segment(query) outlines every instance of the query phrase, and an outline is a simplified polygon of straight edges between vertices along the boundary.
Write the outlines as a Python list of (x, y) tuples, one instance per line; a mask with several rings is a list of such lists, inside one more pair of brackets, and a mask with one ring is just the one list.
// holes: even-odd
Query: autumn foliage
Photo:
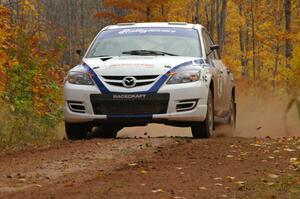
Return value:
[(5, 85), (7, 81), (7, 76), (5, 68), (8, 66), (12, 65), (10, 60), (7, 51), (11, 46), (10, 41), (12, 40), (13, 34), (12, 29), (9, 22), (10, 18), (10, 15), (7, 9), (1, 5), (0, 6), (0, 17), (1, 15), (0, 22), (0, 70), (0, 78), (1, 76), (0, 83), (0, 93), (1, 91), (3, 92), (5, 88)]
[(29, 140), (34, 140), (40, 137), (46, 137), (51, 133), (50, 126), (54, 127), (61, 118), (61, 108), (62, 102), (61, 91), (61, 87), (64, 75), (62, 68), (58, 63), (60, 52), (56, 49), (49, 49), (49, 46), (43, 45), (47, 40), (43, 27), (38, 20), (38, 15), (35, 9), (35, 1), (23, 0), (20, 4), (20, 9), (19, 18), (14, 18), (15, 10), (11, 11), (6, 7), (0, 5), (0, 12), (1, 16), (0, 21), (0, 88), (1, 104), (5, 103), (1, 110), (1, 117), (6, 119), (1, 121), (0, 136), (0, 143), (11, 143)]

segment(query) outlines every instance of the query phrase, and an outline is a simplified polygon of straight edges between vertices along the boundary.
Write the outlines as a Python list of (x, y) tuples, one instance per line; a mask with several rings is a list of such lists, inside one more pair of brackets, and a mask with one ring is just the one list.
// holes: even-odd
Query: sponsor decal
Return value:
[(135, 100), (141, 100), (146, 99), (146, 94), (114, 94), (113, 97), (113, 99), (124, 100), (132, 99)]
[(222, 82), (222, 78), (218, 78), (218, 96), (221, 97), (222, 95), (222, 85), (223, 87)]
[(162, 36), (167, 35), (173, 35), (179, 37), (185, 37), (192, 38), (196, 40), (198, 40), (198, 34), (197, 30), (191, 29), (178, 28), (158, 27), (142, 27), (138, 28), (127, 28), (121, 29), (109, 30), (103, 31), (97, 39), (97, 41), (105, 39), (128, 36), (141, 36), (158, 35)]
[(135, 33), (143, 34), (150, 33), (176, 33), (176, 30), (172, 29), (154, 29), (146, 28), (148, 29), (141, 28), (138, 28), (134, 29), (125, 29), (118, 32), (118, 34), (122, 35), (126, 34)]

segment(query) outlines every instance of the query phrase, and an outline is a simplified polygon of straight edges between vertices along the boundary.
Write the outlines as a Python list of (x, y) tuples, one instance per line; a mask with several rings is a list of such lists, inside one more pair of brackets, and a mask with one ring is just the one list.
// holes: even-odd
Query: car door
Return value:
[(223, 107), (221, 97), (220, 95), (222, 90), (219, 86), (221, 85), (219, 81), (221, 78), (221, 74), (220, 69), (218, 66), (218, 65), (214, 52), (210, 54), (208, 53), (211, 51), (210, 48), (210, 44), (207, 33), (203, 28), (202, 32), (202, 36), (205, 52), (207, 60), (211, 63), (211, 68), (212, 76), (214, 84), (214, 111), (216, 116), (220, 116), (218, 115), (223, 111), (222, 108)]
[[(226, 70), (216, 50), (208, 54), (207, 59), (211, 62), (214, 72), (214, 78), (213, 76), (215, 91), (214, 90), (215, 111), (215, 115), (218, 116), (223, 116), (227, 110), (226, 106), (227, 102), (226, 86), (227, 82), (226, 78)], [(203, 38), (206, 51), (208, 53), (211, 51), (209, 46), (215, 45), (207, 32), (208, 31), (203, 30)]]
[[(220, 57), (217, 51), (214, 51), (215, 62), (219, 72), (221, 75), (220, 79), (218, 80), (221, 81), (217, 84), (221, 84), (223, 85), (219, 86), (220, 91), (218, 91), (222, 99), (222, 105), (223, 113), (221, 114), (222, 116), (226, 115), (230, 108), (231, 99), (232, 81), (232, 76), (230, 71), (224, 64), (220, 58)], [(207, 34), (210, 45), (214, 45), (215, 44), (207, 32)]]

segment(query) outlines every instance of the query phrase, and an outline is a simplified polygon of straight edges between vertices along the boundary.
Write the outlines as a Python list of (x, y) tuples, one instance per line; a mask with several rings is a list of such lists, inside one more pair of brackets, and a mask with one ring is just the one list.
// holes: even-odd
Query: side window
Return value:
[[(209, 53), (211, 51), (210, 48), (211, 45), (215, 45), (214, 44), (209, 35), (206, 31), (203, 31), (203, 37), (205, 45), (206, 53)], [(211, 59), (218, 59), (217, 52), (215, 51), (211, 53), (208, 57)]]
[(205, 49), (206, 53), (205, 51), (206, 54), (210, 52), (210, 46), (209, 42), (207, 38), (206, 32), (204, 31), (202, 31), (202, 35)]

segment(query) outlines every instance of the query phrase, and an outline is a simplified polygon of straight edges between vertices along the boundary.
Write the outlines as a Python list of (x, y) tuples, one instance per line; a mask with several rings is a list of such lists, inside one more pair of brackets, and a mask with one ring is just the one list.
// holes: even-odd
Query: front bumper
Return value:
[[(64, 96), (65, 104), (64, 109), (65, 121), (69, 123), (94, 122), (102, 123), (111, 121), (114, 123), (126, 119), (126, 121), (135, 120), (144, 121), (147, 123), (154, 123), (191, 122), (200, 122), (205, 120), (207, 109), (207, 105), (208, 85), (201, 81), (196, 82), (183, 84), (170, 85), (166, 84), (160, 89), (158, 93), (165, 93), (169, 94), (169, 100), (166, 112), (167, 113), (159, 114), (125, 115), (102, 115), (94, 114), (94, 111), (90, 96), (96, 94), (101, 94), (96, 86), (92, 86), (74, 85), (66, 82), (64, 89)], [(71, 110), (69, 102), (81, 102), (85, 110), (81, 112)], [(181, 109), (179, 112), (178, 104), (191, 101), (193, 100), (197, 101), (192, 109)], [(123, 105), (120, 102), (120, 107)]]

